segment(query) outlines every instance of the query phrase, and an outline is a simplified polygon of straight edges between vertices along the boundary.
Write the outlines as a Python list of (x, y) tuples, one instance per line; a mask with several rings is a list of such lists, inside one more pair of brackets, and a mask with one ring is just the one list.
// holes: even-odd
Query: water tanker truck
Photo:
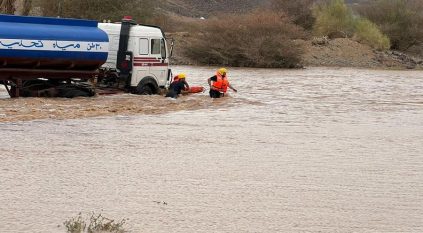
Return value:
[(95, 94), (95, 90), (112, 91), (123, 91), (138, 94), (157, 94), (171, 80), (171, 71), (169, 67), (169, 50), (165, 35), (159, 27), (135, 24), (133, 20), (126, 16), (120, 23), (100, 23), (89, 20), (37, 17), (31, 17), (8, 15), (0, 15), (0, 84), (3, 84), (11, 97), (28, 96), (50, 97), (55, 96), (64, 97), (91, 96)]

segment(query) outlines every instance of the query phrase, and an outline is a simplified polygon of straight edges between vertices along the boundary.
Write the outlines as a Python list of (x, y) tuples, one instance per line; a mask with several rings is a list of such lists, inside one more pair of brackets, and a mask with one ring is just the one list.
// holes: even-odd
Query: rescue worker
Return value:
[(235, 92), (237, 92), (237, 90), (231, 86), (231, 85), (228, 80), (227, 75), (227, 69), (225, 68), (221, 68), (217, 70), (216, 75), (208, 79), (208, 83), (210, 88), (210, 97), (213, 98), (219, 98), (224, 97), (228, 87), (234, 91)]
[(183, 90), (189, 90), (189, 85), (186, 81), (186, 74), (182, 73), (174, 77), (174, 81), (170, 84), (168, 94), (167, 92), (166, 97), (176, 98), (181, 94)]

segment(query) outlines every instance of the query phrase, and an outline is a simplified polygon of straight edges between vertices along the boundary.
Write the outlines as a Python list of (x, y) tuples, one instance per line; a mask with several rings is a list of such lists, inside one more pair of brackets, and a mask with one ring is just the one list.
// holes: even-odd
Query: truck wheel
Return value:
[(140, 87), (137, 87), (137, 94), (142, 95), (153, 95), (154, 93), (154, 92), (151, 86), (149, 85), (144, 85)]
[(142, 95), (150, 95), (157, 94), (159, 89), (157, 83), (154, 78), (150, 77), (145, 77), (139, 82), (135, 90), (134, 89), (135, 94)]
[(70, 88), (62, 92), (62, 97), (68, 98), (83, 97), (88, 97), (92, 96), (91, 94), (86, 91), (77, 89), (75, 88)]
[(58, 92), (57, 95), (59, 97), (71, 98), (80, 97), (90, 97), (95, 95), (95, 93), (91, 88), (79, 85), (71, 84), (66, 84), (56, 87), (56, 88)]

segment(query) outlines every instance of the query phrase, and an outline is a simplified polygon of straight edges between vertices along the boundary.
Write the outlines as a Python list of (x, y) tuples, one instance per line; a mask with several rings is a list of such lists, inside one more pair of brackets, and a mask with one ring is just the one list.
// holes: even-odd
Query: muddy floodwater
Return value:
[[(62, 222), (80, 213), (100, 212), (113, 219), (130, 218), (125, 228), (132, 232), (168, 233), (231, 232), (423, 232), (423, 71), (386, 71), (322, 68), (312, 68), (304, 70), (230, 69), (230, 79), (239, 92), (220, 100), (212, 100), (204, 93), (182, 97), (174, 101), (160, 96), (135, 96), (131, 95), (103, 96), (87, 99), (8, 99), (4, 90), (0, 89), (0, 232), (65, 232)], [(206, 85), (206, 78), (212, 75), (214, 68), (177, 66), (174, 72), (186, 72), (191, 85)]]

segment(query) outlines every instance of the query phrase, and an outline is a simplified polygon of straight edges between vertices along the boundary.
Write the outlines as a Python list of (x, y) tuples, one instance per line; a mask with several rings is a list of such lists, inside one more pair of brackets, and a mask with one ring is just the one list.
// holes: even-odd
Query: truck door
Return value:
[(149, 57), (149, 39), (147, 38), (138, 38), (137, 42), (138, 46), (134, 46), (134, 48), (138, 48), (137, 54), (134, 59), (134, 71), (136, 74), (134, 78), (134, 75), (132, 81), (131, 85), (136, 87), (141, 80), (145, 77), (149, 76), (150, 74), (149, 65), (148, 63), (150, 58)]
[(156, 78), (158, 82), (158, 85), (162, 87), (166, 85), (167, 79), (168, 64), (167, 53), (166, 44), (164, 39), (162, 38), (153, 38), (152, 37), (150, 46), (151, 50), (151, 57), (153, 57), (158, 62), (151, 63), (150, 69), (150, 73), (152, 73)]

